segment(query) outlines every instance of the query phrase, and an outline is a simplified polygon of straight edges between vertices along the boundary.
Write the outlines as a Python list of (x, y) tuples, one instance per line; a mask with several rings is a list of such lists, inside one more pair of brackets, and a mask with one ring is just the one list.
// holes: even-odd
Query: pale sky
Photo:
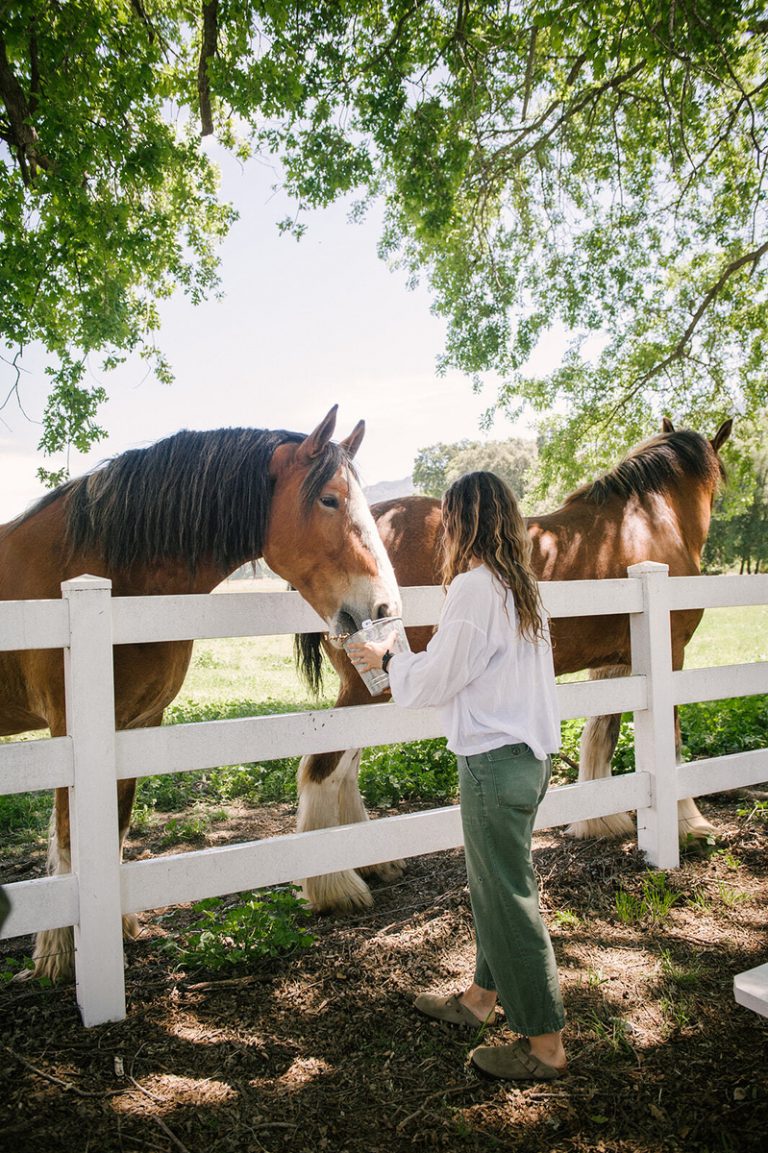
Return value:
[[(443, 323), (432, 315), (426, 286), (410, 292), (403, 272), (392, 272), (376, 255), (381, 215), (375, 211), (363, 225), (347, 223), (348, 205), (339, 204), (306, 217), (309, 228), (301, 242), (279, 234), (275, 223), (289, 212), (285, 198), (272, 192), (276, 172), (256, 159), (243, 166), (222, 155), (222, 192), (241, 212), (220, 252), (223, 298), (195, 307), (179, 293), (163, 307), (158, 343), (172, 364), (177, 379), (171, 387), (159, 384), (138, 358), (112, 373), (100, 373), (97, 359), (90, 364), (92, 377), (103, 383), (110, 397), (99, 418), (109, 435), (87, 457), (73, 452), (69, 469), (74, 476), (129, 448), (143, 446), (183, 428), (200, 429), (242, 425), (310, 432), (334, 403), (339, 403), (338, 438), (346, 436), (361, 417), (366, 420), (366, 436), (357, 458), (364, 485), (409, 475), (418, 450), (432, 443), (525, 435), (530, 426), (513, 426), (501, 417), (487, 434), (479, 432), (479, 420), (495, 395), (491, 383), (480, 396), (474, 395), (469, 379), (457, 373), (439, 378), (435, 365), (443, 346)], [(0, 413), (0, 523), (12, 518), (43, 491), (35, 475), (37, 467), (59, 468), (64, 459), (44, 459), (37, 451), (46, 384), (42, 355), (29, 355), (21, 392), (29, 422), (12, 399)], [(539, 371), (554, 367), (562, 349), (540, 349), (535, 366)]]

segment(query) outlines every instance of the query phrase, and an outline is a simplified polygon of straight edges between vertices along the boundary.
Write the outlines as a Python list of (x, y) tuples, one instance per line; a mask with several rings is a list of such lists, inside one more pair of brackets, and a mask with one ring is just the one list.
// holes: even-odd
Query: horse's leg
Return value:
[[(122, 860), (124, 844), (130, 828), (132, 809), (135, 797), (137, 783), (136, 779), (122, 779), (117, 782), (118, 823), (120, 860)], [(127, 939), (135, 939), (140, 933), (140, 923), (136, 914), (125, 914), (122, 918), (123, 935)], [(164, 709), (150, 715), (145, 715), (142, 721), (142, 727), (159, 727), (162, 723)]]
[[(297, 831), (301, 832), (367, 821), (368, 817), (359, 789), (358, 773), (362, 749), (353, 749), (340, 752), (307, 755), (301, 759), (297, 776), (299, 800), (297, 818)], [(396, 861), (368, 867), (359, 871), (349, 870), (307, 878), (301, 883), (306, 900), (318, 911), (345, 910), (370, 906), (373, 899), (361, 873), (374, 874), (385, 880), (394, 880), (402, 874), (406, 862)], [(344, 654), (329, 648), (325, 649), (338, 674), (341, 683), (335, 707), (341, 707), (384, 702), (382, 696), (373, 702), (363, 683)]]
[[(136, 790), (136, 780), (119, 780), (117, 786), (119, 841), (120, 860), (122, 860), (124, 844), (130, 827), (131, 813)], [(127, 939), (134, 939), (139, 936), (140, 928), (138, 917), (134, 914), (124, 914), (122, 918), (123, 935)], [(157, 724), (161, 723), (158, 719)]]
[[(297, 817), (297, 831), (301, 832), (368, 820), (357, 783), (357, 774), (362, 750), (348, 750), (343, 752), (309, 755), (302, 758), (298, 771), (298, 785), (299, 801)], [(318, 911), (347, 910), (372, 905), (372, 898), (368, 887), (356, 871), (347, 870), (308, 878), (301, 883), (306, 900)]]
[[(619, 737), (621, 714), (589, 717), (581, 736), (579, 770), (578, 781), (586, 781), (607, 778), (611, 773), (611, 761)], [(592, 818), (572, 823), (566, 830), (567, 835), (582, 839), (602, 837), (619, 838), (631, 835), (634, 831), (634, 823), (629, 813), (619, 813), (604, 817)], [(599, 679), (628, 675), (630, 670), (622, 665), (590, 670), (590, 678)]]
[[(582, 733), (579, 770), (579, 781), (604, 778), (610, 775), (610, 765), (619, 735), (620, 714), (589, 718)], [(569, 835), (579, 838), (607, 837), (618, 838), (633, 835), (634, 823), (629, 813), (621, 813), (575, 822), (565, 830)], [(678, 800), (678, 824), (680, 841), (684, 843), (690, 838), (705, 839), (714, 835), (715, 829), (702, 815), (692, 797)], [(590, 678), (629, 675), (629, 669), (619, 666), (590, 671)], [(675, 738), (676, 764), (682, 763), (679, 711), (675, 706)]]
[[(74, 973), (74, 934), (71, 926), (43, 931), (37, 934), (33, 953), (34, 969), (31, 975), (49, 978), (53, 982), (71, 978)], [(71, 872), (71, 850), (68, 789), (60, 788), (55, 791), (53, 811), (50, 824), (47, 869), (48, 875), (59, 875)], [(119, 847), (121, 858), (125, 839), (129, 830), (131, 813), (136, 787), (136, 780), (120, 780), (117, 784)], [(139, 921), (135, 914), (126, 914), (122, 919), (124, 937), (132, 939), (139, 934)], [(152, 719), (152, 724), (160, 725), (162, 717), (162, 712)]]
[[(48, 930), (37, 933), (33, 954), (34, 968), (32, 975), (36, 977), (46, 977), (54, 982), (71, 978), (74, 972), (74, 936), (72, 926)], [(60, 788), (55, 791), (54, 805), (50, 824), (47, 869), (48, 875), (59, 875), (71, 872), (71, 853), (68, 788)], [(136, 785), (136, 781), (118, 781), (118, 807), (120, 838), (120, 853), (130, 822), (130, 816)], [(123, 917), (123, 932), (126, 937), (135, 938), (139, 933), (139, 923), (137, 917), (132, 914)]]
[[(46, 977), (53, 982), (71, 978), (74, 971), (74, 935), (71, 925), (60, 928), (45, 930), (36, 935), (33, 953), (34, 968), (30, 974), (25, 972), (22, 976)], [(58, 875), (71, 872), (71, 856), (68, 788), (57, 788), (55, 794), (49, 832), (47, 871), (49, 875)]]
[[(680, 842), (684, 844), (691, 838), (698, 840), (705, 840), (713, 836), (717, 830), (703, 817), (693, 798), (678, 799), (678, 825)], [(682, 744), (678, 709), (675, 705), (675, 730), (676, 764), (682, 763), (681, 748)]]

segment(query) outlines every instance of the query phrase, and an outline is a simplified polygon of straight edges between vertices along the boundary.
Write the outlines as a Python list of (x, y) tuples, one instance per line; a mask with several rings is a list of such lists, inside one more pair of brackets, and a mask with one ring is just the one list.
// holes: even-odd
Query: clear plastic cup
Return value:
[[(388, 639), (392, 633), (397, 633), (390, 650), (394, 653), (410, 650), (402, 618), (390, 617), (374, 621), (368, 620), (363, 622), (362, 628), (347, 638), (342, 646), (348, 651), (349, 643), (379, 643)], [(372, 696), (381, 695), (389, 685), (389, 675), (381, 669), (373, 669), (364, 672), (357, 670)]]

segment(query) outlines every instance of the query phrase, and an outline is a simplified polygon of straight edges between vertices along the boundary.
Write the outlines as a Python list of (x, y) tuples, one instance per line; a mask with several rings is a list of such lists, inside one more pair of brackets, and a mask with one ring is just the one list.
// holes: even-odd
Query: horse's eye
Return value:
[(326, 495), (321, 497), (320, 498), (320, 503), (325, 507), (331, 509), (339, 509), (339, 500), (334, 496)]

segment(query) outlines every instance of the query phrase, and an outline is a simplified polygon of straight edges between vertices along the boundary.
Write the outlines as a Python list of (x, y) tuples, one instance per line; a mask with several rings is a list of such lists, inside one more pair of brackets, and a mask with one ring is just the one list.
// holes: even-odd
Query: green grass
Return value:
[(656, 872), (647, 874), (643, 881), (641, 895), (636, 895), (620, 888), (615, 894), (615, 906), (617, 914), (622, 923), (629, 925), (645, 921), (656, 923), (663, 921), (668, 915), (671, 909), (680, 899), (680, 895), (668, 888), (666, 872)]
[(687, 647), (685, 655), (685, 667), (693, 668), (762, 661), (768, 661), (768, 604), (759, 606), (733, 607), (706, 610), (702, 620)]
[(175, 703), (178, 707), (186, 704), (202, 706), (215, 702), (239, 700), (263, 703), (273, 700), (285, 707), (291, 705), (299, 709), (332, 705), (337, 696), (338, 679), (333, 669), (327, 665), (324, 692), (319, 704), (313, 701), (297, 673), (294, 665), (292, 636), (218, 639), (196, 642), (190, 667), (183, 688)]

